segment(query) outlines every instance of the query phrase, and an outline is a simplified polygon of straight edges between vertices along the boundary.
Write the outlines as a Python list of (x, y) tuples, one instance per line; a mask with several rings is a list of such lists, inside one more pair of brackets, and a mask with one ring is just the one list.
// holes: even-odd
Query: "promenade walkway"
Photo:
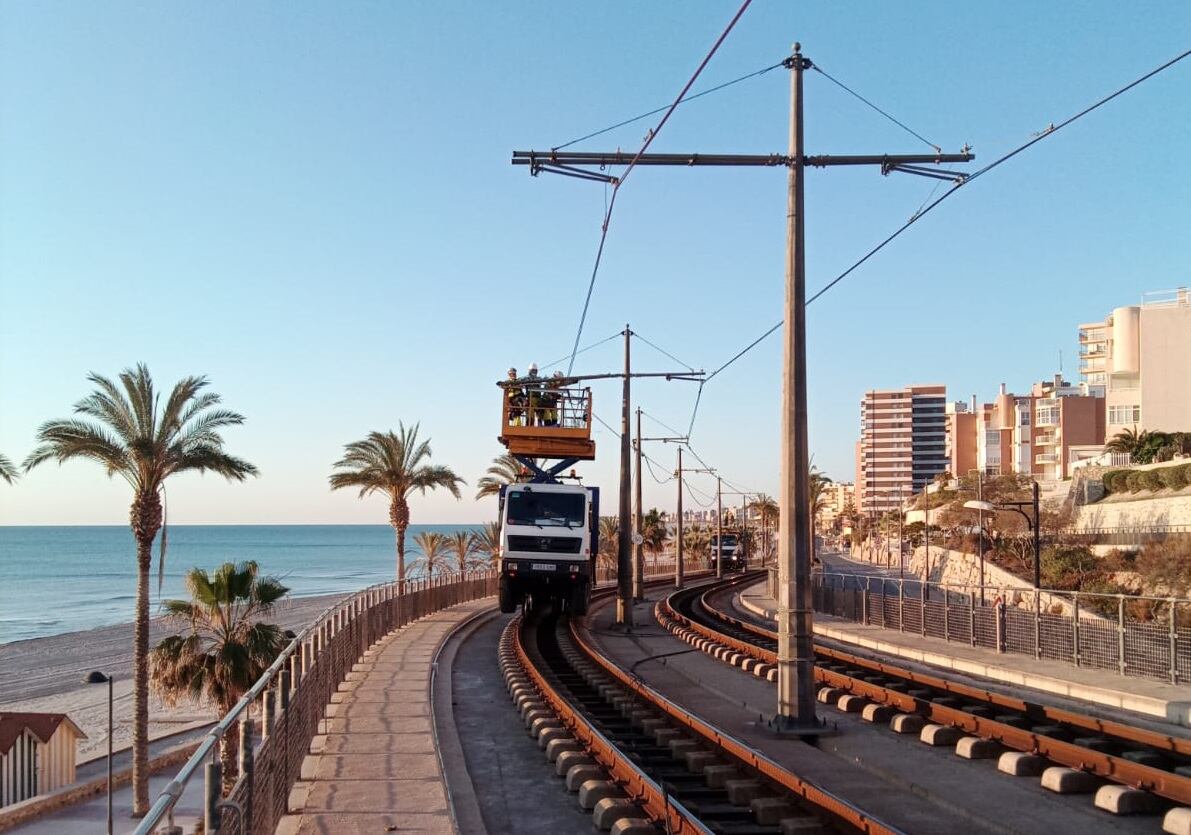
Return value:
[(335, 695), (325, 723), (326, 733), (313, 738), (311, 754), (303, 765), (302, 779), (291, 796), (291, 809), (301, 810), (286, 817), (278, 828), (278, 833), (418, 833), (449, 835), (456, 832), (437, 749), (431, 706), (433, 659), (448, 634), (467, 619), (493, 606), (492, 598), (455, 606), (421, 619), (387, 636), (367, 653)]

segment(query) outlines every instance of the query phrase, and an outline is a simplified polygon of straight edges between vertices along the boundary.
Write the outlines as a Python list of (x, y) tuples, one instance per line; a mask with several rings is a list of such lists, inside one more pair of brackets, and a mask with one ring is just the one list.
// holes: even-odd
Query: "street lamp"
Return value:
[(113, 677), (98, 671), (92, 671), (84, 678), (84, 683), (91, 684), (108, 683), (108, 716), (107, 789), (107, 835), (112, 835), (113, 831), (113, 696)]
[[(1002, 502), (997, 504), (981, 500), (966, 501), (962, 507), (987, 512), (995, 512), (999, 510), (1011, 510), (1021, 514), (1026, 521), (1029, 530), (1032, 534), (1034, 555), (1034, 579), (1033, 584), (1035, 589), (1040, 588), (1040, 486), (1035, 480), (1032, 484), (1032, 500), (1026, 501)], [(1023, 508), (1032, 508), (1032, 518)], [(983, 582), (983, 562), (982, 564), (982, 584)]]

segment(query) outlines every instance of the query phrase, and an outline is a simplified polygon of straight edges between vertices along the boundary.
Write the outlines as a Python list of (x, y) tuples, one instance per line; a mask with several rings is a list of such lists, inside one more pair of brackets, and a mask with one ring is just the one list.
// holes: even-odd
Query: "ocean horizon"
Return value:
[[(136, 584), (135, 543), (128, 525), (50, 526), (0, 525), (0, 559), (6, 578), (0, 589), (0, 644), (133, 621)], [(156, 616), (162, 600), (185, 597), (184, 574), (194, 566), (212, 569), (225, 561), (256, 560), (262, 574), (277, 576), (295, 597), (348, 593), (396, 577), (395, 531), (388, 525), (338, 524), (170, 524), (163, 586), (158, 594), (158, 542), (154, 546), (150, 586), (150, 615)], [(482, 527), (475, 525), (411, 525), (407, 532), (406, 563), (420, 555), (412, 537), (427, 530), (448, 534)]]

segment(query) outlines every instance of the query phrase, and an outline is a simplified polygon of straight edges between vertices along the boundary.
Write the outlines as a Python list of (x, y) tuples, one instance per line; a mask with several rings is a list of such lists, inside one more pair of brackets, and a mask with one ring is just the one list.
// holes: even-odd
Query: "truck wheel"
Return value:
[(582, 616), (586, 614), (588, 609), (589, 595), (589, 589), (585, 584), (572, 589), (570, 603), (570, 610), (572, 615), (578, 616)]
[(502, 577), (499, 584), (499, 592), (498, 596), (500, 612), (507, 614), (514, 613), (517, 607), (517, 601), (511, 589), (507, 578)]

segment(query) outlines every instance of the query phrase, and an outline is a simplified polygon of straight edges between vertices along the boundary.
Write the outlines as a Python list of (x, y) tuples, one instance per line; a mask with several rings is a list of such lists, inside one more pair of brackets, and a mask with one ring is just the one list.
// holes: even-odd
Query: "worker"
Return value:
[(543, 415), (543, 421), (545, 426), (559, 426), (559, 405), (561, 397), (560, 391), (564, 380), (562, 372), (558, 370), (546, 384), (542, 395)]
[(539, 371), (537, 363), (531, 363), (528, 373), (528, 383), (525, 390), (527, 396), (528, 416), (528, 425), (543, 425), (541, 410), (541, 394)]
[[(526, 406), (526, 397), (524, 389), (515, 385), (506, 385), (505, 394), (508, 404), (508, 417), (510, 426), (520, 426), (524, 425)], [(516, 369), (511, 367), (508, 370), (508, 383), (514, 383), (518, 380)]]

